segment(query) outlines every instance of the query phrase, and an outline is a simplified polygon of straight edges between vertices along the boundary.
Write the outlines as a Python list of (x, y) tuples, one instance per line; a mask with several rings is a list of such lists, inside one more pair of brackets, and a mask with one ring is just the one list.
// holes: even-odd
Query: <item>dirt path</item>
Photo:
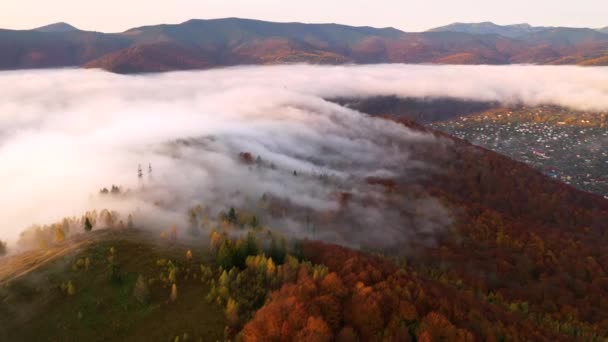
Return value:
[[(122, 230), (112, 229), (101, 229), (89, 233), (76, 235), (67, 239), (60, 244), (55, 245), (42, 249), (30, 250), (0, 259), (0, 286), (24, 276), (43, 267), (52, 262), (68, 255), (72, 255), (92, 245), (103, 241), (114, 240), (129, 240), (141, 243), (159, 244), (155, 234), (148, 231), (137, 229)], [(174, 248), (180, 248), (184, 250), (197, 247), (202, 239), (191, 241), (180, 241), (170, 245)]]
[(13, 255), (0, 260), (0, 286), (30, 273), (44, 266), (53, 261), (70, 254), (74, 254), (92, 244), (106, 239), (113, 234), (108, 230), (101, 230), (86, 236), (82, 235), (78, 235), (71, 238), (60, 244), (43, 249), (32, 250)]

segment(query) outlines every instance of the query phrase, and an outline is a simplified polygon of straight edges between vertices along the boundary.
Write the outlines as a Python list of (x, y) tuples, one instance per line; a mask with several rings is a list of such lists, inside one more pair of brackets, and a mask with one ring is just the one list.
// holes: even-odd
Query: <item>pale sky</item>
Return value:
[(193, 18), (202, 19), (237, 17), (276, 21), (293, 21), (313, 23), (323, 23), (332, 22), (350, 25), (384, 27), (391, 26), (406, 31), (420, 31), (454, 22), (469, 22), (492, 21), (498, 24), (527, 23), (539, 26), (562, 26), (598, 28), (608, 26), (608, 0), (428, 0), (420, 1), (398, 0), (287, 0), (100, 0), (93, 1), (78, 0), (0, 0), (0, 28), (17, 29), (28, 29), (60, 21), (67, 22), (81, 29), (108, 32), (121, 32), (133, 27), (165, 23), (179, 23)]

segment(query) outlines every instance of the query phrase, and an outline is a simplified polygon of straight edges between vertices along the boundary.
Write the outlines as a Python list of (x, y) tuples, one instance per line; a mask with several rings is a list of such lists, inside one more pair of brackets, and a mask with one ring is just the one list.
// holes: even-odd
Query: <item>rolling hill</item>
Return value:
[(409, 33), (390, 28), (357, 27), (333, 24), (280, 23), (234, 18), (207, 20), (190, 20), (180, 24), (137, 27), (122, 33), (112, 34), (81, 31), (63, 22), (28, 31), (0, 30), (0, 69), (71, 67), (103, 68), (110, 71), (124, 73), (178, 70), (249, 64), (312, 63), (326, 64), (367, 63), (509, 64), (514, 63), (603, 65), (608, 47), (608, 34), (589, 29), (531, 27), (527, 25), (500, 26), (489, 23), (475, 25), (455, 24), (425, 32)]

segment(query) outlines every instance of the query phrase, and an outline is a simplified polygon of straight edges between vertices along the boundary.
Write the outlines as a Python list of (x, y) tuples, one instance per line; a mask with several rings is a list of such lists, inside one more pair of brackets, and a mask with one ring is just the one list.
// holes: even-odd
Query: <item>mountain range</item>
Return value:
[(235, 18), (206, 20), (192, 20), (179, 24), (137, 27), (121, 33), (103, 33), (80, 30), (66, 23), (58, 23), (30, 30), (0, 30), (0, 69), (6, 70), (30, 68), (71, 67), (100, 68), (119, 73), (132, 73), (195, 69), (237, 65), (296, 63), (302, 62), (320, 64), (424, 63), (447, 64), (513, 64), (517, 63), (552, 64), (608, 65), (608, 28), (598, 29), (555, 27), (536, 27), (525, 24), (501, 26), (489, 22), (473, 24), (458, 23), (422, 32), (405, 32), (392, 28), (358, 27), (334, 24), (279, 23)]

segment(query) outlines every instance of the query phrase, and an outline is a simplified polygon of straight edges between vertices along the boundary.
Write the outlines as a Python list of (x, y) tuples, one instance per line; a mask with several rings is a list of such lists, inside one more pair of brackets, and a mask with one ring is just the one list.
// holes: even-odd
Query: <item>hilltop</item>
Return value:
[(81, 31), (80, 30), (73, 26), (67, 23), (63, 22), (59, 22), (53, 24), (47, 25), (33, 29), (33, 31), (46, 32), (50, 32), (63, 33), (68, 32)]

